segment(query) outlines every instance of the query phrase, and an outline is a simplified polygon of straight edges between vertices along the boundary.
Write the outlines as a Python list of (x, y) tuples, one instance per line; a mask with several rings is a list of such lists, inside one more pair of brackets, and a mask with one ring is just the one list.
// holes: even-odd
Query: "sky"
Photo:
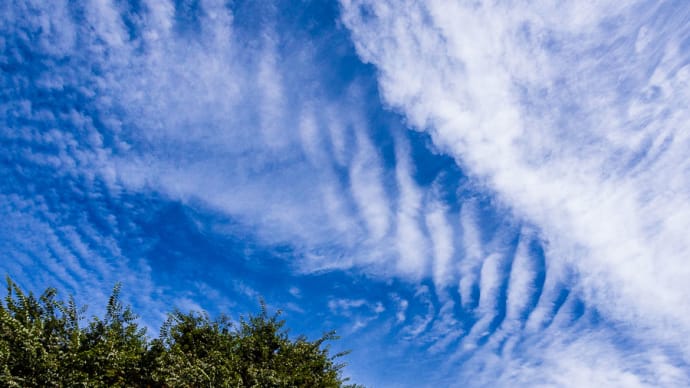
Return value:
[(238, 316), (256, 311), (261, 297), (272, 311), (281, 310), (292, 332), (315, 338), (334, 328), (341, 337), (333, 350), (351, 349), (344, 374), (369, 387), (472, 386), (573, 386), (690, 386), (690, 249), (690, 4), (684, 1), (552, 1), (342, 0), (338, 1), (108, 0), (21, 0), (0, 3), (0, 217), (0, 271), (36, 293), (51, 285), (89, 306), (89, 314), (100, 314), (114, 283), (122, 282), (122, 297), (131, 304), (152, 337), (172, 308)]

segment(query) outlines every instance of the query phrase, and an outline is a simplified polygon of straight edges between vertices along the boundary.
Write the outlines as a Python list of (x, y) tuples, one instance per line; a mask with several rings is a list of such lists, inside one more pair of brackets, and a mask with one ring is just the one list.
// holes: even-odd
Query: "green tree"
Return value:
[(104, 319), (94, 317), (84, 332), (80, 357), (83, 361), (83, 369), (90, 377), (89, 382), (98, 386), (121, 387), (139, 384), (142, 376), (142, 368), (141, 361), (147, 350), (147, 341), (145, 328), (140, 328), (136, 322), (137, 317), (129, 306), (125, 307), (119, 299), (121, 285), (118, 283), (114, 288), (108, 302)]
[(64, 350), (63, 338), (65, 323), (56, 313), (57, 304), (54, 299), (57, 290), (51, 288), (47, 290), (37, 299), (31, 292), (27, 295), (13, 282), (8, 277), (7, 282), (7, 294), (4, 305), (0, 305), (0, 368), (0, 382), (8, 386), (34, 386), (43, 383), (47, 385), (55, 385), (60, 383), (59, 366), (59, 357)]
[(344, 365), (335, 363), (334, 359), (345, 354), (337, 354), (333, 357), (328, 356), (328, 347), (321, 348), (325, 341), (336, 339), (335, 332), (328, 333), (312, 343), (302, 336), (293, 341), (289, 339), (287, 330), (283, 329), (285, 321), (279, 319), (280, 312), (272, 316), (268, 316), (265, 305), (261, 302), (261, 314), (241, 319), (238, 334), (238, 346), (237, 350), (240, 372), (244, 386), (253, 387), (293, 387), (297, 386), (312, 387), (340, 387), (343, 383), (340, 377), (340, 371)]
[(154, 346), (159, 347), (154, 374), (154, 381), (165, 386), (174, 387), (231, 387), (242, 386), (237, 369), (237, 356), (235, 350), (236, 337), (232, 332), (229, 320), (224, 316), (212, 321), (207, 314), (192, 312), (187, 314), (177, 311), (172, 313), (162, 327), (160, 337)]
[(278, 313), (269, 316), (262, 301), (260, 314), (241, 318), (237, 325), (224, 315), (212, 320), (207, 313), (174, 311), (161, 327), (159, 338), (148, 340), (144, 329), (137, 326), (137, 317), (129, 306), (124, 306), (120, 300), (120, 284), (114, 287), (103, 318), (93, 317), (83, 329), (80, 325), (86, 307), (79, 307), (71, 297), (66, 301), (57, 300), (57, 291), (50, 287), (38, 299), (31, 293), (26, 294), (8, 277), (7, 295), (0, 305), (0, 386), (17, 387), (122, 387), (126, 386), (157, 387), (345, 387), (346, 379), (342, 377), (343, 365), (334, 361), (346, 353), (330, 356), (327, 342), (338, 338), (331, 331), (313, 342), (301, 335), (292, 341)]

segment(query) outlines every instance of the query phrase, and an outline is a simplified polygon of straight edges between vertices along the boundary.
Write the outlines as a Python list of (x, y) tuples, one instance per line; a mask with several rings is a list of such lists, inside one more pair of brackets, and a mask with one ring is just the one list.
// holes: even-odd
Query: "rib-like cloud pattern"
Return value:
[(240, 312), (262, 295), (305, 327), (338, 328), (352, 354), (348, 371), (354, 381), (377, 386), (542, 386), (687, 386), (690, 349), (678, 339), (689, 334), (685, 230), (690, 222), (686, 198), (687, 10), (677, 4), (562, 3), (539, 7), (530, 4), (366, 1), (312, 2), (138, 1), (28, 1), (0, 4), (1, 129), (0, 210), (7, 227), (0, 229), (1, 269), (31, 289), (59, 285), (98, 309), (113, 283), (123, 281), (127, 299), (143, 312), (144, 323), (154, 327), (171, 307)]

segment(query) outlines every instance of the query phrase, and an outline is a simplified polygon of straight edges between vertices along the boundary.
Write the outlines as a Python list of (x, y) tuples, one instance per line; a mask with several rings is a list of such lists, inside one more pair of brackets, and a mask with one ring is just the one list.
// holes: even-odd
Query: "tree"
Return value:
[(122, 387), (126, 386), (165, 387), (345, 387), (346, 378), (341, 377), (344, 364), (335, 363), (336, 359), (347, 353), (341, 353), (331, 356), (326, 342), (337, 339), (334, 332), (329, 332), (313, 342), (301, 335), (292, 341), (279, 314), (269, 315), (262, 301), (260, 314), (242, 318), (235, 324), (224, 314), (212, 320), (206, 312), (172, 312), (161, 328), (159, 338), (149, 340), (144, 329), (137, 326), (137, 317), (129, 306), (124, 306), (120, 300), (120, 284), (114, 287), (103, 318), (93, 317), (83, 328), (79, 325), (87, 308), (77, 306), (72, 296), (66, 301), (57, 300), (57, 290), (49, 288), (39, 298), (23, 292), (11, 279), (7, 278), (7, 295), (0, 307), (0, 385), (11, 387), (45, 386), (50, 387)]
[(236, 337), (232, 331), (229, 320), (224, 316), (212, 321), (206, 313), (191, 312), (187, 314), (177, 311), (172, 313), (162, 327), (160, 337), (156, 345), (159, 353), (156, 359), (156, 366), (154, 374), (154, 381), (165, 386), (174, 387), (233, 387), (242, 386), (237, 366), (237, 357), (235, 350)]
[(328, 348), (321, 348), (322, 344), (327, 341), (337, 339), (334, 332), (329, 332), (316, 341), (310, 342), (303, 336), (298, 337), (294, 342), (289, 339), (287, 331), (283, 329), (285, 321), (279, 319), (280, 312), (270, 317), (263, 302), (261, 302), (261, 314), (241, 319), (238, 334), (238, 350), (240, 371), (244, 385), (254, 387), (291, 387), (298, 386), (321, 387), (340, 387), (342, 383), (339, 372), (344, 365), (334, 363), (334, 358), (339, 357), (345, 354), (337, 354), (333, 357), (328, 356)]
[(31, 292), (27, 295), (13, 282), (8, 277), (7, 282), (7, 294), (4, 305), (0, 305), (0, 370), (0, 382), (7, 386), (35, 386), (44, 383), (48, 385), (55, 385), (60, 383), (59, 362), (59, 357), (63, 354), (66, 347), (65, 338), (67, 323), (65, 317), (57, 314), (58, 304), (55, 300), (56, 290), (49, 287), (38, 299)]
[(137, 317), (128, 306), (124, 307), (119, 299), (121, 285), (117, 283), (114, 288), (108, 302), (104, 319), (95, 316), (84, 331), (80, 357), (83, 361), (83, 369), (90, 377), (89, 381), (99, 386), (122, 387), (140, 383), (141, 374), (141, 361), (147, 350), (146, 332), (144, 328), (139, 328), (136, 322)]

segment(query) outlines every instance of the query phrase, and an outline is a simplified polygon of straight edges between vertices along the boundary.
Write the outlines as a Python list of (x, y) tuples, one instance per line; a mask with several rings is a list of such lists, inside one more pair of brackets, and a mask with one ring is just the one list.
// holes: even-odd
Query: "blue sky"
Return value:
[(397, 0), (286, 1), (156, 0), (20, 1), (0, 4), (0, 118), (0, 211), (6, 227), (0, 228), (0, 270), (31, 290), (57, 286), (99, 312), (115, 282), (123, 282), (123, 294), (153, 333), (172, 307), (238, 315), (255, 310), (261, 295), (272, 309), (281, 308), (293, 332), (315, 336), (334, 328), (342, 337), (335, 349), (352, 349), (345, 374), (368, 386), (690, 386), (690, 308), (686, 301), (690, 293), (690, 201), (690, 6), (681, 1), (462, 2)]

